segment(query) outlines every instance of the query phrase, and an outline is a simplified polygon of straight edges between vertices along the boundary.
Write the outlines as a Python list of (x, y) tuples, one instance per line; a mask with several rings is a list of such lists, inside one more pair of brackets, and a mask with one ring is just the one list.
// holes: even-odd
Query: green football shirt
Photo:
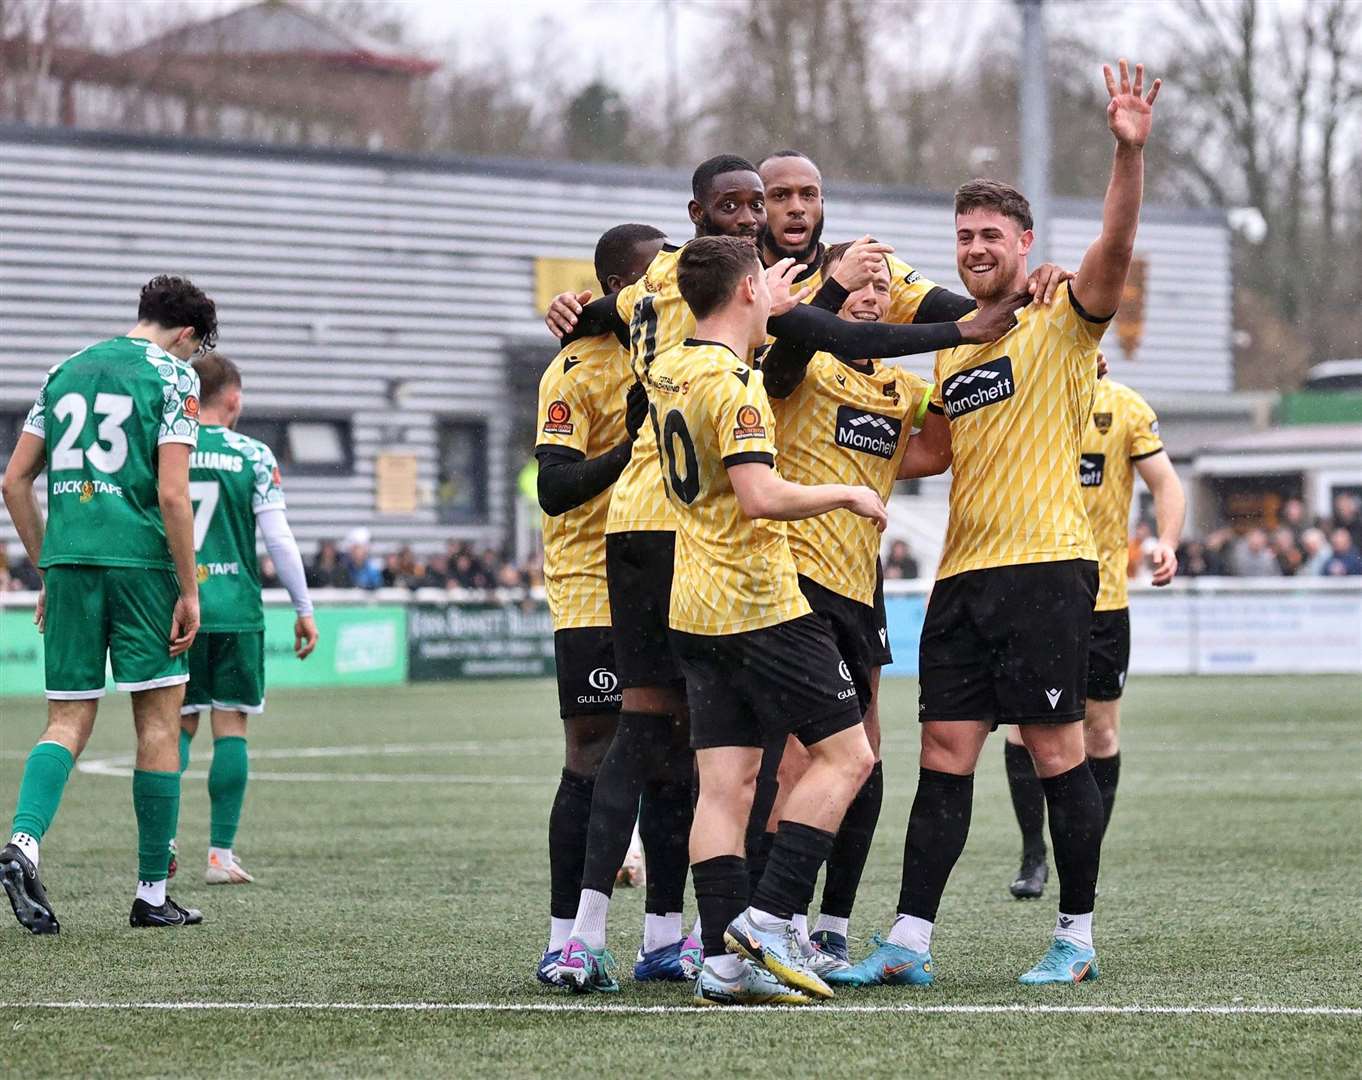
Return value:
[(256, 514), (285, 506), (276, 458), (266, 444), (221, 426), (202, 426), (197, 448), (191, 457), (190, 494), (196, 510), (194, 518), (202, 629), (211, 632), (262, 631), (264, 623), (256, 540)]
[(195, 445), (198, 431), (199, 381), (194, 369), (147, 340), (119, 337), (93, 345), (52, 367), (22, 429), (46, 441), (48, 488), (47, 528), (38, 566), (85, 565), (173, 569), (158, 500), (157, 449), (166, 442)]

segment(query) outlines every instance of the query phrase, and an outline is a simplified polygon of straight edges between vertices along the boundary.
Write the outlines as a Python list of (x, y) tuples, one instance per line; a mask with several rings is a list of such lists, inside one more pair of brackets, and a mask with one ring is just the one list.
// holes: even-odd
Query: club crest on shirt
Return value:
[(765, 438), (766, 434), (764, 426), (761, 421), (760, 411), (751, 405), (744, 405), (738, 410), (734, 436), (735, 440), (742, 440), (754, 438)]
[(570, 421), (571, 412), (567, 403), (561, 400), (556, 400), (548, 406), (546, 413), (546, 421), (543, 427), (544, 433), (555, 435), (571, 435), (573, 431), (573, 425)]
[(897, 451), (902, 429), (901, 423), (898, 419), (844, 405), (838, 408), (835, 431), (836, 446), (876, 456), (887, 460), (892, 459)]
[(1112, 425), (1113, 415), (1111, 412), (1094, 412), (1092, 415), (1093, 422), (1099, 433), (1104, 435), (1108, 433)]

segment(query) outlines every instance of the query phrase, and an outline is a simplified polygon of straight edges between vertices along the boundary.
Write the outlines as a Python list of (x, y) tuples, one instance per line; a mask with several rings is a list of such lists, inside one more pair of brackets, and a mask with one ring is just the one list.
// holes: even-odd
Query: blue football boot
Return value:
[(1099, 970), (1094, 949), (1080, 946), (1066, 939), (1055, 938), (1043, 958), (1031, 969), (1020, 976), (1019, 981), (1024, 985), (1076, 984), (1099, 979)]
[(868, 957), (842, 971), (830, 973), (826, 979), (834, 986), (864, 987), (881, 985), (902, 986), (929, 986), (933, 984), (934, 974), (930, 952), (919, 952), (886, 941), (878, 933), (871, 938), (875, 949)]

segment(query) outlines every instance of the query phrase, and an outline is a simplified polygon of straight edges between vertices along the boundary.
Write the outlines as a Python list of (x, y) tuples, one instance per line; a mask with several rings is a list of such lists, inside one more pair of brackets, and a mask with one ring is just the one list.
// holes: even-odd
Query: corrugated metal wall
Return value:
[[(186, 273), (216, 298), (223, 349), (244, 367), (250, 411), (274, 415), (316, 412), (353, 419), (355, 467), (353, 477), (287, 477), (290, 516), (301, 539), (314, 542), (360, 522), (372, 524), (377, 542), (431, 542), (457, 535), (499, 544), (510, 517), (501, 478), (521, 464), (508, 459), (502, 399), (507, 346), (543, 342), (545, 360), (554, 351), (532, 302), (535, 256), (589, 257), (598, 234), (623, 220), (652, 222), (677, 239), (687, 236), (688, 177), (651, 170), (440, 160), (273, 150), (96, 135), (0, 129), (0, 411), (26, 410), (50, 365), (94, 340), (124, 332), (132, 324), (138, 288), (157, 272)], [(1229, 235), (1219, 214), (1153, 209), (1146, 213), (1138, 247), (1149, 263), (1146, 330), (1137, 362), (1123, 363), (1110, 335), (1118, 376), (1158, 400), (1223, 394), (1231, 388)], [(490, 517), (484, 525), (438, 525), (433, 509), (373, 520), (373, 457), (382, 448), (415, 453), (424, 485), (436, 481), (436, 420), (445, 415), (487, 420)], [(829, 242), (868, 232), (889, 241), (928, 277), (957, 288), (949, 202), (942, 195), (834, 186), (828, 196)], [(1098, 205), (1059, 203), (1056, 216), (1054, 255), (1074, 268), (1097, 228)], [(405, 384), (400, 409), (390, 398), (397, 383)], [(6, 520), (0, 539), (14, 540)]]

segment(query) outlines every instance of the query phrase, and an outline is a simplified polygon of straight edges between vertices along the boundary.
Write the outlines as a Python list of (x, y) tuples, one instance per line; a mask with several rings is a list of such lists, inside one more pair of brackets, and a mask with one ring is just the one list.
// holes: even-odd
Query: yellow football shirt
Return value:
[[(665, 245), (642, 276), (616, 294), (616, 311), (630, 329), (630, 365), (652, 395), (644, 374), (659, 352), (679, 344), (695, 331), (695, 319), (680, 293), (677, 277), (677, 263), (681, 248)], [(645, 424), (633, 448), (631, 459), (615, 485), (606, 526), (606, 533), (633, 531), (672, 531), (677, 526), (657, 466), (657, 443), (650, 425)]]
[(1085, 427), (1081, 443), (1080, 476), (1084, 501), (1095, 538), (1100, 564), (1100, 585), (1095, 610), (1104, 611), (1127, 608), (1129, 520), (1134, 480), (1134, 462), (1163, 451), (1156, 414), (1138, 393), (1126, 386), (1107, 378), (1098, 381), (1090, 420)]
[[(781, 476), (801, 484), (847, 483), (868, 486), (888, 500), (913, 426), (920, 425), (932, 388), (927, 381), (900, 368), (869, 362), (860, 366), (845, 363), (825, 351), (814, 355), (799, 386), (785, 399), (772, 399)], [(789, 545), (799, 572), (832, 591), (866, 605), (873, 603), (880, 536), (873, 522), (843, 509), (816, 517), (788, 523)]]
[(726, 470), (732, 465), (750, 462), (775, 464), (775, 422), (760, 375), (724, 345), (689, 341), (659, 354), (649, 369), (652, 424), (663, 450), (659, 463), (676, 516), (677, 540), (669, 624), (675, 630), (704, 635), (726, 635), (766, 628), (810, 613), (799, 587), (784, 522), (748, 519), (741, 510)]
[(938, 579), (976, 569), (1097, 557), (1075, 465), (1093, 401), (1098, 344), (1110, 320), (1095, 321), (1077, 308), (1067, 283), (1048, 307), (1032, 304), (1020, 310), (1018, 326), (992, 344), (960, 346), (937, 353), (932, 408), (946, 415), (950, 423), (953, 460), (948, 524)]
[[(626, 440), (625, 408), (627, 392), (633, 381), (627, 354), (612, 334), (577, 340), (558, 354), (543, 374), (539, 385), (536, 446), (569, 451), (584, 458), (597, 458)], [(555, 629), (610, 625), (605, 559), (605, 525), (612, 492), (608, 489), (582, 505), (555, 517), (542, 517), (545, 589)]]

